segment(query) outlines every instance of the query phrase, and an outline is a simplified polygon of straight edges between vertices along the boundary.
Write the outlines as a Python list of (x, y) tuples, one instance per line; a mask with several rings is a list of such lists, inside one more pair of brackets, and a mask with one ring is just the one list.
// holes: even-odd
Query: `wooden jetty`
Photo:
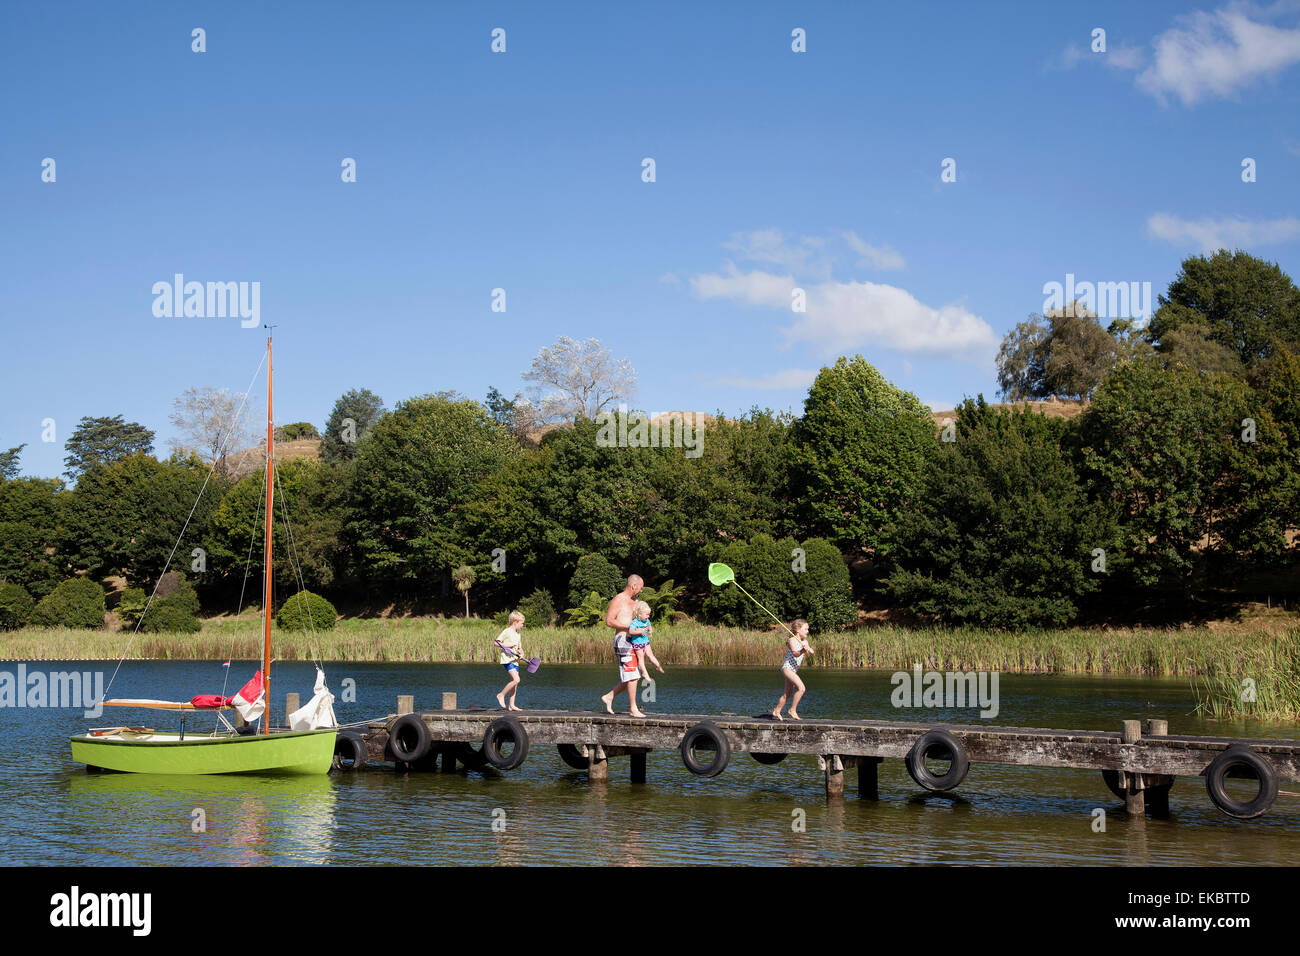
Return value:
[[(1276, 799), (1279, 781), (1300, 781), (1300, 741), (1168, 735), (1166, 720), (1125, 720), (1118, 732), (1086, 731), (871, 720), (775, 720), (764, 716), (649, 714), (642, 718), (591, 711), (530, 710), (512, 713), (481, 708), (457, 709), (455, 693), (444, 693), (442, 710), (414, 713), (412, 696), (399, 697), (397, 713), (339, 734), (338, 766), (359, 768), (367, 764), (388, 763), (407, 770), (454, 770), (458, 763), (471, 769), (514, 769), (539, 745), (555, 747), (567, 765), (587, 771), (591, 783), (608, 780), (610, 758), (629, 756), (632, 782), (645, 782), (647, 752), (676, 748), (690, 771), (705, 777), (719, 774), (736, 754), (749, 754), (760, 763), (775, 764), (789, 754), (816, 755), (828, 798), (843, 797), (845, 770), (856, 768), (859, 795), (876, 798), (878, 764), (885, 758), (903, 758), (912, 779), (927, 790), (946, 791), (959, 786), (972, 762), (1098, 770), (1130, 815), (1167, 813), (1169, 791), (1176, 776), (1204, 777), (1210, 797), (1221, 810), (1237, 818), (1250, 818), (1264, 813)], [(1241, 800), (1223, 786), (1229, 778), (1257, 779), (1260, 791), (1253, 799)], [(948, 764), (941, 773), (932, 768), (934, 760)]]

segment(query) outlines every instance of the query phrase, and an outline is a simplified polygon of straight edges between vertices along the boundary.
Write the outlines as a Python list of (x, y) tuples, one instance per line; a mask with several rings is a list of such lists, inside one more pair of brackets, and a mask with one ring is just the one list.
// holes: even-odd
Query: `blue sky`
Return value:
[[(393, 403), (448, 388), (481, 399), (491, 384), (512, 395), (536, 352), (562, 335), (598, 338), (638, 370), (640, 408), (740, 412), (754, 405), (797, 410), (818, 367), (859, 351), (894, 382), (939, 407), (996, 387), (993, 358), (1002, 335), (1043, 304), (1045, 282), (1148, 282), (1162, 293), (1186, 256), (1229, 244), (1274, 261), (1296, 276), (1300, 218), (1300, 4), (895, 4), (691, 3), (6, 4), (0, 12), (0, 323), (0, 449), (26, 442), (24, 473), (51, 476), (63, 471), (64, 441), (81, 416), (121, 414), (155, 429), (165, 454), (172, 399), (191, 385), (245, 389), (263, 353), (264, 334), (228, 317), (155, 317), (153, 285), (162, 280), (260, 282), (260, 319), (276, 324), (276, 420), (324, 423), (336, 396), (366, 386)], [(356, 160), (356, 183), (341, 182), (343, 158)], [(492, 29), (505, 29), (506, 52), (491, 52)], [(506, 289), (506, 312), (492, 312), (492, 289)], [(791, 289), (804, 289), (808, 310), (792, 312)], [(206, 30), (206, 52), (191, 51), (193, 28)], [(793, 29), (806, 30), (806, 53), (791, 51)], [(54, 419), (56, 443), (41, 442), (43, 419)], [(955, 160), (956, 182), (941, 182), (943, 160)], [(1106, 53), (1092, 52), (1094, 29), (1105, 29)], [(1244, 158), (1255, 160), (1256, 182), (1241, 181)], [(655, 160), (655, 182), (642, 181), (643, 158)], [(55, 160), (55, 182), (42, 182), (44, 159)]]

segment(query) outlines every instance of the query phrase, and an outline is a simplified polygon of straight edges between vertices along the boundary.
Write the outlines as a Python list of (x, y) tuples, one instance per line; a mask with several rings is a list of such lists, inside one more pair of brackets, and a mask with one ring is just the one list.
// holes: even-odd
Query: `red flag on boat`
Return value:
[(232, 698), (231, 702), (246, 722), (250, 723), (258, 719), (263, 713), (265, 709), (264, 696), (264, 685), (262, 673), (259, 669), (251, 680)]

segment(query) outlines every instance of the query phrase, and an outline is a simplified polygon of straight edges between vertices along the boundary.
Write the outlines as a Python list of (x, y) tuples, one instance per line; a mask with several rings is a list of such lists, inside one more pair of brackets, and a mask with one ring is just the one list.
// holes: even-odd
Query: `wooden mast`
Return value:
[(272, 530), (274, 474), (273, 439), (271, 346), (271, 336), (268, 331), (267, 424), (265, 477), (264, 587), (263, 614), (264, 618), (263, 685), (265, 706), (263, 729), (263, 734), (270, 734), (270, 677), (269, 673), (272, 588)]

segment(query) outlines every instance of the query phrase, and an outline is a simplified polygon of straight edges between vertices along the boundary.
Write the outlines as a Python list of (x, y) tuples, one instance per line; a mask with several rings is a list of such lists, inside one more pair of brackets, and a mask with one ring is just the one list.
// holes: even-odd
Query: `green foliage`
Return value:
[(124, 589), (120, 597), (116, 610), (123, 626), (134, 629), (143, 614), (148, 602), (148, 594), (141, 588), (132, 587)]
[(85, 576), (64, 581), (38, 602), (31, 615), (30, 623), (36, 627), (99, 628), (103, 626), (103, 616), (106, 610), (103, 588), (95, 581)]
[(285, 425), (275, 430), (275, 442), (287, 442), (305, 439), (320, 439), (320, 434), (313, 424), (306, 422), (298, 422)]
[(320, 451), (322, 463), (333, 465), (355, 459), (376, 425), (385, 415), (382, 399), (367, 389), (350, 390), (337, 399), (327, 422), (323, 436)]
[(624, 588), (626, 580), (617, 567), (600, 553), (586, 554), (579, 558), (574, 572), (569, 582), (568, 601), (569, 605), (578, 605), (584, 600), (584, 596), (594, 591), (608, 600)]
[(68, 454), (64, 462), (67, 467), (65, 474), (74, 482), (89, 468), (95, 465), (110, 463), (136, 454), (153, 455), (154, 432), (137, 422), (126, 422), (121, 414), (110, 417), (83, 417), (65, 445)]
[(0, 453), (0, 481), (12, 480), (17, 477), (21, 467), (20, 460), (22, 450), (26, 447), (26, 442)]
[[(331, 587), (344, 560), (340, 539), (346, 487), (338, 478), (351, 466), (327, 467), (309, 459), (295, 459), (276, 466), (275, 521), (273, 525), (274, 580), (277, 588), (287, 591), (298, 588), (295, 563), (300, 567), (304, 583), (310, 588)], [(223, 496), (212, 517), (210, 533), (205, 537), (211, 573), (230, 582), (243, 581), (246, 566), (249, 577), (260, 578), (263, 572), (263, 549), (264, 467), (240, 480)]]
[(307, 590), (303, 590), (285, 600), (278, 612), (276, 618), (277, 625), (281, 630), (298, 631), (315, 630), (319, 631), (332, 629), (337, 624), (338, 614), (333, 605), (326, 598)]
[(1121, 348), (1112, 332), (1102, 327), (1095, 314), (1076, 302), (1042, 316), (1035, 314), (1009, 332), (1002, 342), (997, 361), (1000, 392), (1011, 401), (1059, 396), (1084, 399), (1091, 395), (1118, 359)]
[(32, 614), (34, 603), (27, 591), (19, 584), (7, 581), (0, 583), (0, 630), (15, 630), (26, 625)]
[(790, 494), (808, 531), (827, 538), (844, 552), (862, 548), (881, 554), (888, 552), (888, 527), (905, 515), (914, 498), (927, 455), (938, 441), (932, 416), (914, 395), (896, 388), (860, 356), (839, 358), (833, 368), (823, 368), (809, 391), (803, 418), (794, 423)]
[(21, 585), (37, 599), (46, 596), (63, 578), (67, 570), (63, 556), (57, 552), (59, 529), (64, 503), (68, 496), (59, 480), (25, 478), (0, 482), (0, 580), (7, 580)]
[(517, 609), (525, 615), (526, 622), (537, 626), (546, 627), (554, 623), (556, 616), (553, 600), (550, 592), (539, 587), (519, 602)]
[(351, 520), (346, 530), (355, 547), (354, 560), (378, 576), (399, 581), (424, 582), (443, 576), (449, 563), (459, 564), (470, 558), (458, 528), (480, 482), (493, 473), (515, 467), (520, 452), (516, 442), (477, 402), (424, 396), (401, 404), (377, 424), (360, 451), (350, 490)]
[[(810, 628), (821, 631), (841, 629), (855, 622), (857, 616), (847, 567), (838, 549), (826, 539), (812, 538), (800, 544), (793, 538), (775, 539), (767, 535), (758, 535), (749, 541), (730, 544), (707, 560), (724, 562), (733, 568), (738, 584), (780, 619), (787, 622), (801, 616), (809, 621)], [(702, 615), (711, 622), (743, 627), (775, 626), (776, 622), (732, 584), (711, 588), (703, 604)]]
[(685, 586), (675, 586), (674, 579), (668, 579), (657, 587), (644, 587), (637, 599), (645, 602), (651, 607), (651, 621), (656, 622), (667, 621), (677, 609), (677, 605), (685, 590)]
[(1245, 386), (1225, 376), (1203, 376), (1185, 368), (1162, 370), (1154, 362), (1131, 362), (1119, 367), (1108, 378), (1079, 424), (1083, 469), (1096, 499), (1116, 502), (1132, 581), (1145, 588), (1175, 582), (1189, 592), (1198, 543), (1210, 533), (1214, 513), (1232, 484), (1230, 466), (1243, 418), (1252, 404)]
[(1076, 617), (1080, 600), (1097, 589), (1102, 576), (1091, 571), (1093, 548), (1113, 551), (1114, 531), (1102, 510), (1093, 507), (1061, 444), (1068, 424), (1030, 410), (991, 410), (980, 396), (979, 401), (966, 400), (958, 410), (958, 441), (944, 444), (927, 471), (923, 488), (908, 522), (898, 526), (894, 568), (884, 583), (887, 594), (914, 612), (936, 616), (947, 623), (999, 628), (1061, 626)]
[(1212, 340), (1235, 353), (1242, 366), (1250, 370), (1268, 359), (1279, 344), (1295, 351), (1300, 345), (1300, 291), (1276, 263), (1270, 263), (1240, 251), (1219, 250), (1212, 257), (1196, 256), (1183, 260), (1181, 271), (1162, 297), (1148, 327), (1149, 338), (1161, 352), (1172, 348), (1171, 334), (1187, 324), (1201, 327)]
[[(118, 572), (134, 583), (156, 581), (172, 552), (186, 556), (196, 547), (207, 547), (206, 530), (224, 489), (224, 481), (215, 477), (200, 500), (199, 494), (207, 477), (207, 468), (194, 462), (162, 463), (141, 453), (117, 461), (93, 466), (85, 472), (68, 498), (60, 546), (73, 565), (97, 577)], [(177, 544), (183, 526), (186, 534)], [(195, 512), (186, 527), (192, 507)]]
[[(202, 629), (197, 617), (200, 607), (198, 596), (191, 584), (177, 571), (168, 571), (160, 580), (140, 623), (140, 630), (148, 633), (169, 632), (195, 633)], [(123, 600), (128, 596), (124, 591)]]
[(598, 625), (603, 623), (607, 612), (609, 599), (594, 590), (589, 592), (583, 600), (565, 611), (566, 618), (564, 626), (583, 627), (589, 627)]

